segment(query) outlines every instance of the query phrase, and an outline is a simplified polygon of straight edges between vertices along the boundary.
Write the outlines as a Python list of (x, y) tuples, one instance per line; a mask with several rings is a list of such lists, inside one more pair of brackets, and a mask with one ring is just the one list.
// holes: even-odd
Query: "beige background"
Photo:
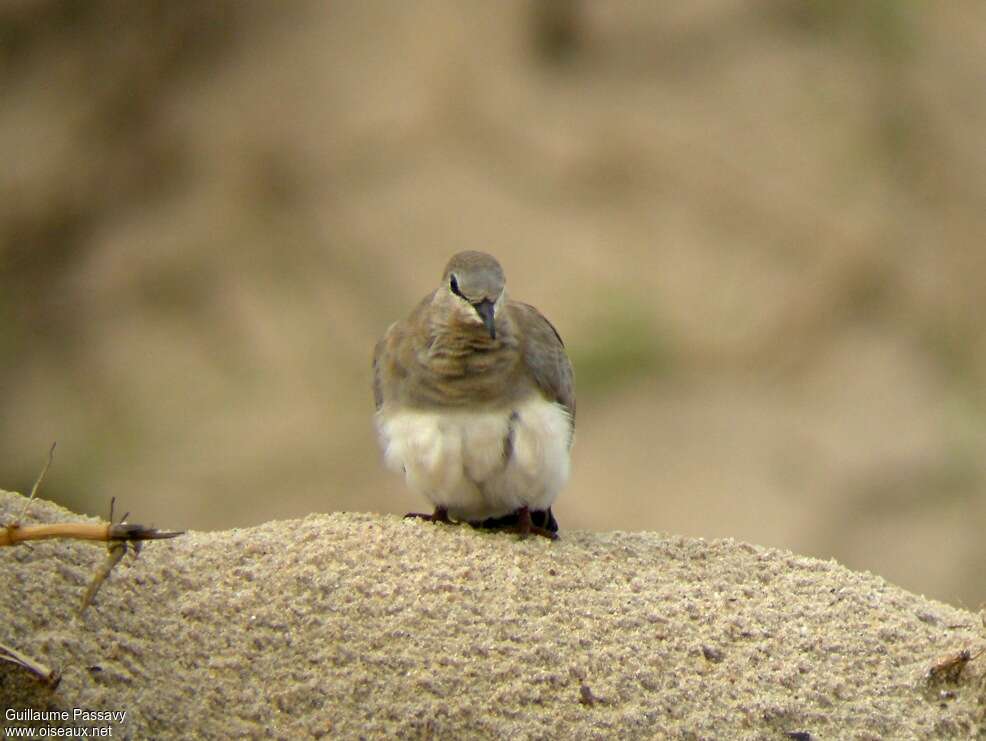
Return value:
[(368, 358), (375, 338), (436, 283), (446, 258), (460, 248), (486, 249), (502, 259), (513, 296), (538, 305), (560, 329), (574, 360), (580, 392), (573, 481), (556, 507), (563, 528), (657, 530), (780, 546), (874, 571), (910, 589), (974, 608), (986, 598), (984, 478), (986, 339), (983, 335), (986, 214), (986, 7), (981, 3), (739, 2), (270, 3), (60, 2), (21, 0), (0, 8), (0, 487), (28, 490), (52, 439), (60, 443), (45, 495), (73, 508), (105, 515), (113, 495), (136, 521), (216, 530), (332, 510), (401, 512), (421, 507), (380, 464), (372, 429)]

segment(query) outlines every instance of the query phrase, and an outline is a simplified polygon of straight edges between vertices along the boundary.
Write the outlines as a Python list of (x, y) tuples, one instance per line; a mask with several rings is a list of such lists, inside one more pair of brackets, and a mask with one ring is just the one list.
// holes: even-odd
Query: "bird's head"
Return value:
[(472, 325), (482, 325), (492, 340), (497, 338), (496, 320), (501, 307), (506, 303), (505, 278), (502, 268), (494, 257), (486, 253), (475, 251), (464, 251), (454, 255), (446, 266), (443, 276), (443, 283), (438, 292), (438, 300), (449, 307), (451, 316), (457, 323)]

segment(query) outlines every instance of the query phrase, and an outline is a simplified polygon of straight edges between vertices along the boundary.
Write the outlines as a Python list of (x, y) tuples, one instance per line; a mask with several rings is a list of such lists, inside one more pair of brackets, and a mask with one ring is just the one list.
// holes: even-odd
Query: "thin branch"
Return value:
[[(107, 556), (98, 569), (81, 602), (80, 613), (89, 606), (102, 585), (129, 548), (137, 556), (142, 541), (175, 538), (185, 531), (165, 531), (126, 522), (129, 512), (117, 523), (112, 522), (116, 498), (111, 499), (110, 512), (110, 521), (106, 523), (85, 523), (77, 522), (22, 525), (21, 521), (41, 487), (52, 462), (55, 444), (49, 451), (48, 459), (36, 481), (18, 520), (0, 527), (0, 547), (13, 546), (30, 541), (60, 538), (106, 542), (108, 551)], [(30, 667), (19, 654), (15, 659), (9, 658), (0, 653), (0, 658)]]
[(61, 678), (60, 673), (4, 644), (0, 643), (0, 661), (5, 661), (20, 666), (28, 671), (48, 687), (52, 689), (56, 688)]
[(95, 597), (103, 583), (109, 576), (112, 570), (124, 556), (127, 550), (127, 543), (123, 541), (113, 541), (108, 547), (107, 556), (97, 570), (89, 586), (83, 596), (79, 610), (80, 614), (85, 611)]
[(941, 682), (958, 683), (967, 664), (986, 654), (986, 646), (974, 654), (968, 649), (964, 649), (954, 654), (941, 658), (926, 671), (925, 678), (930, 682)]
[(30, 505), (36, 496), (40, 488), (43, 483), (53, 459), (53, 455), (57, 442), (53, 442), (49, 451), (47, 460), (33, 486), (30, 495), (25, 503), (20, 516), (14, 523), (18, 524), (23, 520), (26, 515)]
[(107, 542), (114, 541), (125, 541), (129, 542), (172, 538), (182, 535), (185, 531), (162, 531), (137, 524), (127, 523), (48, 523), (24, 526), (13, 524), (0, 528), (0, 547), (16, 545), (23, 542), (59, 538)]

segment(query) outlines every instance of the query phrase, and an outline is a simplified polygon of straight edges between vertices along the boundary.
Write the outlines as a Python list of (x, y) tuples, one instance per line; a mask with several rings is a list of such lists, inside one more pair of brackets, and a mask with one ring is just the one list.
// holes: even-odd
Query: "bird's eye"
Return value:
[(456, 295), (461, 297), (462, 295), (460, 292), (456, 276), (453, 273), (450, 277), (450, 284), (449, 282), (451, 292)]

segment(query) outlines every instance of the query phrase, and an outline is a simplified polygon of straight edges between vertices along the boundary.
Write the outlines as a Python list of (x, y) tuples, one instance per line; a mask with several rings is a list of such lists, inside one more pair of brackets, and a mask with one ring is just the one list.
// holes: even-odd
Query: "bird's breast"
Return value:
[(522, 402), (509, 407), (485, 410), (430, 410), (409, 408), (389, 409), (385, 404), (378, 413), (377, 424), (388, 467), (429, 481), (435, 490), (454, 488), (460, 478), (479, 485), (505, 469), (511, 468), (535, 479), (559, 475), (567, 478), (568, 450), (571, 432), (571, 419), (563, 407), (535, 394)]
[(521, 374), (520, 355), (515, 345), (504, 344), (484, 349), (446, 345), (437, 344), (420, 353), (410, 367), (402, 389), (405, 399), (413, 404), (455, 407), (497, 403), (506, 404), (511, 402), (518, 390), (526, 391), (526, 387), (518, 381)]

